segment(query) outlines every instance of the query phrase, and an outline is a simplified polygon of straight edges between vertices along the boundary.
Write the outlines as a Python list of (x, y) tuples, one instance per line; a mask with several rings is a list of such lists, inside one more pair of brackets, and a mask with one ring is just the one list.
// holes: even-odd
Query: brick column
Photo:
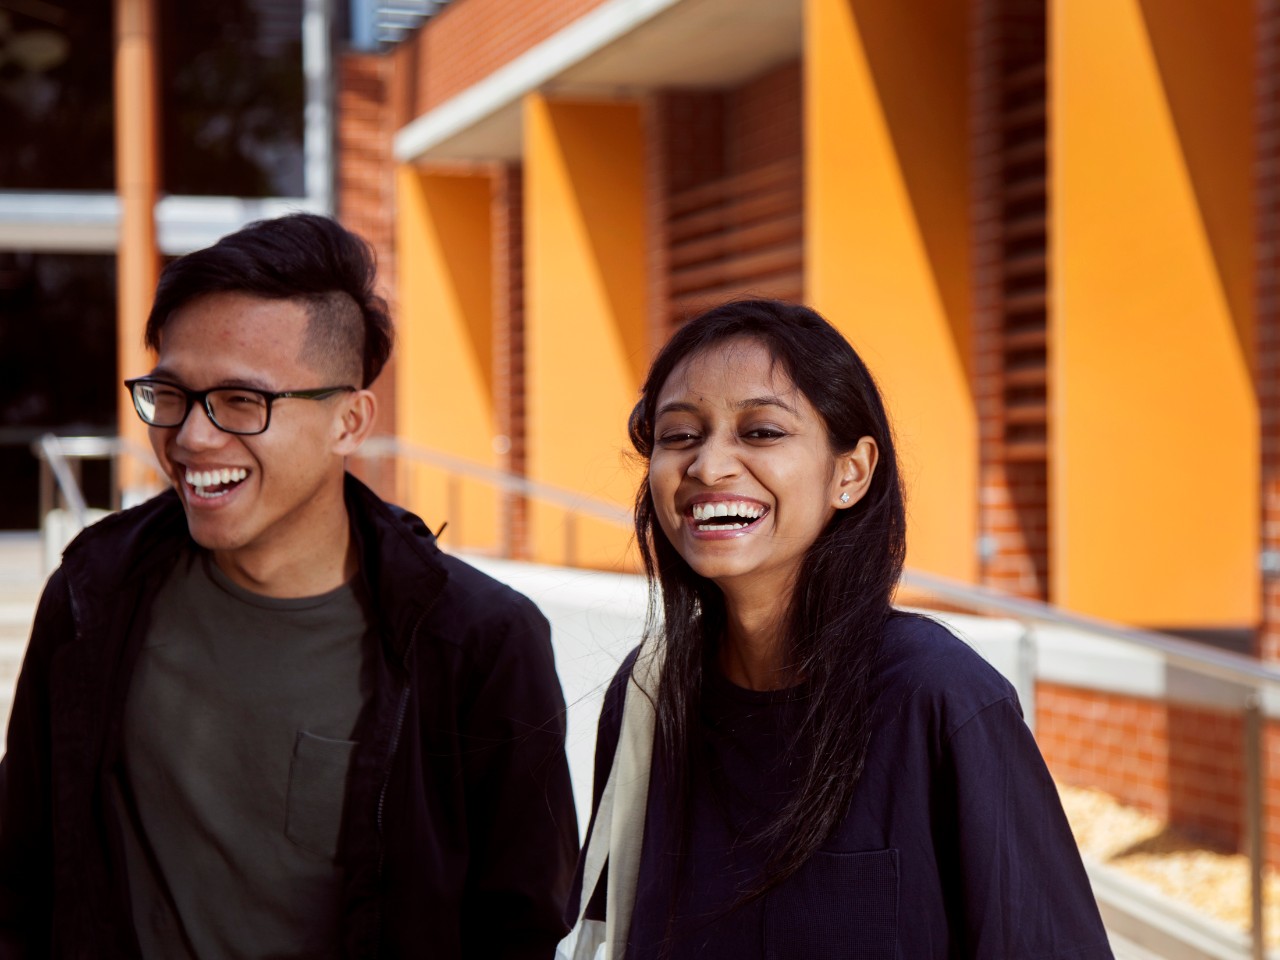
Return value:
[(1262, 555), (1265, 561), (1262, 577), (1262, 621), (1257, 640), (1257, 652), (1266, 660), (1280, 660), (1280, 276), (1276, 275), (1280, 268), (1280, 0), (1257, 0), (1257, 194), (1257, 376), (1261, 435), (1262, 511)]
[(672, 196), (721, 178), (727, 174), (725, 115), (725, 94), (713, 91), (664, 90), (650, 97), (645, 104), (647, 188), (649, 192), (650, 230), (650, 340), (654, 351), (660, 348), (684, 319), (672, 301)]
[[(505, 450), (498, 450), (501, 469), (522, 476), (526, 474), (525, 377), (524, 318), (523, 166), (517, 163), (497, 165), (492, 179), (493, 189), (493, 346), (495, 423), (499, 437), (506, 437)], [(502, 497), (501, 548), (504, 555), (521, 559), (529, 557), (528, 530), (528, 500), (523, 496), (510, 495)]]
[[(391, 142), (394, 131), (391, 104), (393, 63), (388, 57), (375, 54), (345, 54), (339, 58), (339, 85), (336, 152), (337, 162), (336, 216), (344, 225), (369, 241), (377, 253), (380, 291), (395, 308), (394, 185)], [(375, 433), (385, 435), (396, 434), (395, 386), (396, 360), (395, 353), (374, 385), (379, 407)], [(388, 461), (353, 461), (353, 471), (383, 496), (393, 500), (396, 496), (394, 464)]]
[(975, 404), (979, 421), (980, 492), (978, 549), (982, 582), (1007, 592), (1038, 599), (1048, 599), (1048, 480), (1044, 455), (1015, 461), (1010, 455), (1018, 428), (1011, 418), (1011, 396), (1017, 392), (1008, 375), (1018, 360), (1009, 305), (1018, 299), (1010, 284), (1037, 280), (1030, 274), (1015, 276), (1011, 266), (1033, 262), (1037, 245), (1043, 248), (1048, 220), (1023, 216), (1016, 222), (1008, 197), (1011, 175), (1006, 159), (1014, 130), (1026, 136), (1029, 126), (1009, 126), (1008, 80), (1011, 72), (1043, 59), (1044, 0), (975, 0), (971, 10), (971, 175), (973, 179), (973, 367)]

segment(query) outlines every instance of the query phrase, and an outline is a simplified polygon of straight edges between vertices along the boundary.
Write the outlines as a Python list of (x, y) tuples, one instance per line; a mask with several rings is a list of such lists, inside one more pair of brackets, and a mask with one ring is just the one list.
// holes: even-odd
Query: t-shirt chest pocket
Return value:
[(347, 774), (356, 742), (322, 737), (305, 732), (298, 732), (289, 773), (285, 833), (294, 843), (331, 861), (336, 855), (345, 799)]
[(767, 896), (764, 909), (765, 958), (769, 960), (893, 960), (897, 957), (897, 926), (899, 874), (896, 848), (877, 851), (852, 853), (817, 852), (796, 874)]

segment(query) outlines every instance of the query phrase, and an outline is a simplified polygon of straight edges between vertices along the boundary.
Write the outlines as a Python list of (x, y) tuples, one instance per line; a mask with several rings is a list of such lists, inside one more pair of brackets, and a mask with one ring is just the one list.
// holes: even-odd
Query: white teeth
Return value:
[[(745, 501), (720, 501), (697, 503), (692, 506), (693, 519), (700, 522), (721, 517), (740, 517), (750, 520), (756, 520), (764, 514), (765, 508), (758, 504)], [(706, 527), (703, 529), (718, 529), (721, 527)]]
[(202, 488), (209, 487), (220, 484), (227, 484), (244, 480), (248, 475), (248, 471), (242, 468), (225, 468), (218, 470), (210, 470), (202, 471), (186, 470), (185, 479), (188, 484), (196, 488), (198, 493), (203, 496), (211, 496), (220, 495), (227, 491), (222, 491), (217, 494), (206, 494)]
[(705, 524), (700, 527), (701, 530), (706, 531), (731, 530), (743, 529), (748, 525), (745, 523), (728, 523), (726, 524)]

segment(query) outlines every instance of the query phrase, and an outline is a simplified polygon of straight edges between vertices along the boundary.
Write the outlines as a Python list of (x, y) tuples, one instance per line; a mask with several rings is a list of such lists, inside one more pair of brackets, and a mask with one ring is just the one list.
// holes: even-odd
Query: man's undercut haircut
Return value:
[(158, 351), (162, 329), (176, 310), (198, 297), (218, 292), (239, 293), (269, 299), (287, 299), (302, 302), (310, 314), (302, 360), (321, 371), (359, 378), (361, 387), (368, 387), (379, 374), (392, 350), (393, 331), (386, 301), (375, 292), (376, 261), (370, 245), (331, 218), (299, 212), (275, 219), (256, 221), (210, 246), (172, 261), (163, 269), (145, 331), (146, 345)]
[(359, 306), (347, 292), (335, 291), (306, 298), (306, 304), (309, 316), (304, 343), (300, 359), (309, 366), (324, 373), (333, 383), (355, 383), (363, 379), (362, 361), (365, 335), (363, 317)]

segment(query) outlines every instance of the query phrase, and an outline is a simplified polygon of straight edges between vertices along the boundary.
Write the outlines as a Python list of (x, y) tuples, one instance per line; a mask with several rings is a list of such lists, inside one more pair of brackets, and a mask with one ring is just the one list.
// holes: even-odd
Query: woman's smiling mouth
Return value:
[(741, 500), (717, 500), (697, 502), (691, 505), (687, 514), (691, 520), (695, 534), (712, 533), (730, 533), (744, 531), (760, 520), (768, 511), (768, 507), (755, 501)]

